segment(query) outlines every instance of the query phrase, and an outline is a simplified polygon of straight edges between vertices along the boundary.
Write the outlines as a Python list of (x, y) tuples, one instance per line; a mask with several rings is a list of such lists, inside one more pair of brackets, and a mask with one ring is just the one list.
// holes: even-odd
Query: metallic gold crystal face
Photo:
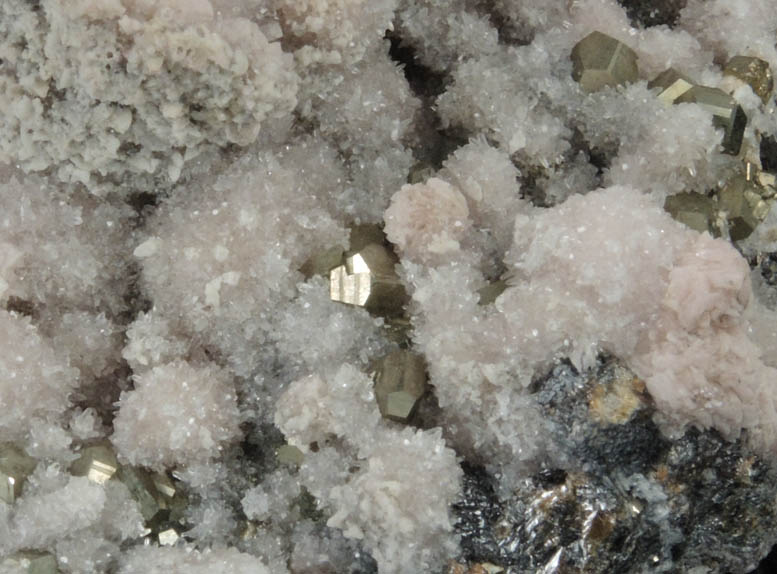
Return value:
[(573, 64), (573, 77), (586, 92), (594, 92), (609, 86), (615, 86), (633, 82), (638, 79), (637, 54), (629, 47), (616, 39), (596, 31), (590, 34), (577, 43), (573, 49), (571, 56)]
[(726, 65), (723, 71), (725, 75), (734, 77), (749, 85), (753, 90), (755, 94), (759, 96), (763, 103), (767, 103), (772, 93), (774, 86), (773, 77), (768, 63), (760, 58), (739, 55), (733, 57)]
[(724, 130), (724, 136), (722, 142), (724, 152), (736, 156), (740, 150), (747, 121), (747, 117), (742, 109), (733, 98), (720, 89), (697, 85), (689, 89), (676, 99), (674, 103), (695, 103), (713, 114), (713, 125)]
[(711, 198), (701, 194), (692, 192), (684, 192), (667, 197), (663, 208), (676, 220), (697, 231), (702, 232), (706, 231), (712, 234), (716, 234), (717, 230), (713, 224), (714, 220), (715, 208), (714, 202)]
[(30, 457), (22, 450), (11, 444), (0, 444), (0, 500), (8, 504), (12, 504), (21, 494), (23, 486), (28, 476), (32, 473), (36, 466), (36, 461)]
[(330, 272), (330, 298), (335, 301), (362, 307), (376, 314), (391, 315), (401, 314), (408, 297), (395, 270), (397, 260), (393, 253), (382, 244), (370, 243), (357, 252), (347, 255), (344, 264), (337, 267)]
[(376, 400), (383, 417), (399, 422), (405, 423), (409, 421), (419, 401), (426, 391), (427, 387), (426, 365), (424, 359), (419, 355), (406, 350), (400, 350), (386, 356), (379, 362), (374, 375)]
[(724, 188), (718, 192), (718, 208), (725, 213), (728, 224), (730, 238), (735, 242), (746, 238), (752, 233), (760, 222), (758, 210), (759, 203), (763, 203), (757, 193), (755, 184), (747, 181), (744, 175), (737, 175), (728, 181)]
[(155, 482), (155, 478), (154, 474), (140, 468), (138, 468), (122, 465), (119, 469), (117, 477), (126, 486), (137, 503), (141, 514), (146, 521), (152, 520), (160, 511), (169, 509), (169, 499), (158, 490)]
[(112, 478), (118, 470), (119, 466), (115, 453), (109, 443), (104, 443), (96, 445), (89, 446), (82, 449), (80, 458), (72, 463), (70, 470), (74, 476), (86, 476), (89, 480), (98, 484), (103, 484)]
[(673, 68), (669, 68), (648, 83), (648, 89), (658, 88), (659, 92), (657, 97), (666, 104), (674, 104), (677, 99), (689, 90), (695, 85), (693, 81)]
[(12, 555), (0, 561), (0, 571), (6, 572), (6, 568), (11, 572), (23, 572), (27, 574), (56, 574), (58, 571), (57, 562), (54, 556), (46, 552), (24, 551)]

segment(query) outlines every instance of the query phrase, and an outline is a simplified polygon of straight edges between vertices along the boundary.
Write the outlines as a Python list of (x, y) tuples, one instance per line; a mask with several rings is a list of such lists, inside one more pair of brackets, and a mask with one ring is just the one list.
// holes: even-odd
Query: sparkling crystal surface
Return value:
[(724, 152), (733, 155), (737, 155), (741, 147), (745, 128), (747, 124), (747, 116), (739, 104), (730, 96), (720, 89), (696, 85), (675, 99), (675, 103), (696, 103), (713, 115), (713, 125), (724, 130), (724, 136), (722, 142)]
[(573, 63), (573, 76), (585, 91), (590, 92), (598, 91), (606, 87), (611, 87), (633, 82), (638, 80), (637, 54), (630, 48), (621, 42), (598, 31), (594, 31), (575, 45), (571, 55)]

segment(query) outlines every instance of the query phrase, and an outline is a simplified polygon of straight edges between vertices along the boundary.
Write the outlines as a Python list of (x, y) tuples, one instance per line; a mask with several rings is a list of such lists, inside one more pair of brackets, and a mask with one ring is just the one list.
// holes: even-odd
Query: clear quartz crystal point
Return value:
[(13, 504), (21, 494), (23, 486), (28, 476), (32, 473), (36, 466), (36, 461), (30, 457), (21, 449), (10, 443), (0, 444), (0, 500), (8, 504)]
[(630, 48), (616, 39), (595, 30), (574, 46), (571, 55), (573, 66), (573, 77), (586, 92), (595, 92), (608, 86), (612, 87), (636, 81), (638, 77), (637, 54)]
[(418, 403), (423, 396), (427, 389), (426, 365), (422, 356), (407, 350), (398, 350), (381, 359), (376, 367), (374, 375), (375, 386), (374, 390), (379, 409), (383, 417), (398, 422), (407, 423), (412, 416)]

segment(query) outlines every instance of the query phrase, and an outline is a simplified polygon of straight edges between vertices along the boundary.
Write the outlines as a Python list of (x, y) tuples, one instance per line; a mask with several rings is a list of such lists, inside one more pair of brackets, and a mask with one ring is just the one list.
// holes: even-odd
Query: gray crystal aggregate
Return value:
[(488, 562), (503, 566), (507, 572), (687, 572), (703, 566), (706, 572), (749, 572), (776, 540), (774, 499), (777, 479), (769, 463), (739, 442), (726, 442), (716, 432), (691, 430), (675, 440), (665, 439), (652, 419), (655, 411), (634, 375), (611, 359), (602, 359), (592, 373), (581, 374), (568, 364), (557, 365), (547, 376), (535, 383), (534, 397), (552, 422), (555, 460), (545, 462), (545, 467), (523, 480), (510, 496), (500, 500), (493, 488), (492, 479), (484, 469), (466, 466), (462, 501), (455, 505), (464, 558), (473, 563)]

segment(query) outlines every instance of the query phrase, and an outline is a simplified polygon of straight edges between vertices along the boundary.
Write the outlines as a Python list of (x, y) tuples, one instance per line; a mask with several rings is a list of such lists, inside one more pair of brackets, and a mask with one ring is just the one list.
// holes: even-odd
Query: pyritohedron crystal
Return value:
[(729, 227), (729, 235), (732, 240), (736, 241), (747, 238), (754, 230), (760, 222), (759, 218), (756, 214), (756, 205), (760, 198), (755, 191), (755, 186), (752, 182), (748, 182), (742, 175), (733, 177), (718, 193), (718, 201), (719, 209), (725, 212)]
[(378, 365), (374, 376), (375, 384), (375, 394), (379, 409), (383, 417), (400, 422), (408, 422), (412, 415), (418, 402), (425, 393), (427, 386), (426, 368), (424, 359), (419, 355), (403, 349), (392, 353), (383, 358)]
[(724, 136), (722, 142), (724, 152), (733, 155), (739, 154), (747, 121), (747, 117), (743, 110), (732, 97), (720, 89), (696, 85), (675, 99), (675, 103), (695, 103), (712, 113), (714, 126), (724, 129)]
[(723, 70), (725, 75), (734, 77), (748, 84), (761, 99), (766, 104), (774, 88), (773, 76), (768, 63), (760, 58), (738, 55), (730, 59)]
[(22, 487), (28, 476), (32, 473), (35, 468), (36, 464), (35, 460), (28, 456), (24, 451), (12, 444), (2, 444), (0, 447), (0, 499), (8, 504), (13, 504), (16, 499), (21, 495)]
[(73, 462), (70, 468), (71, 474), (78, 476), (86, 476), (89, 480), (98, 484), (102, 484), (111, 479), (117, 471), (119, 466), (116, 456), (112, 447), (107, 442), (86, 447), (81, 450), (81, 455), (77, 460)]
[(694, 86), (694, 82), (690, 79), (673, 68), (669, 68), (657, 76), (647, 84), (649, 89), (659, 88), (658, 98), (667, 104), (673, 104), (678, 98), (689, 90)]
[(573, 63), (573, 77), (585, 91), (590, 92), (598, 91), (608, 86), (614, 86), (632, 82), (638, 80), (637, 54), (630, 48), (621, 42), (596, 30), (575, 45), (571, 55)]
[(671, 214), (674, 219), (697, 231), (702, 232), (706, 231), (714, 234), (715, 230), (712, 224), (714, 219), (715, 206), (712, 199), (702, 194), (691, 192), (683, 192), (667, 197), (663, 208)]
[(332, 300), (352, 305), (361, 306), (376, 314), (393, 315), (400, 314), (407, 300), (406, 292), (394, 269), (397, 260), (393, 253), (382, 244), (370, 243), (357, 252), (351, 253), (346, 257), (345, 263), (330, 271), (330, 296)]

